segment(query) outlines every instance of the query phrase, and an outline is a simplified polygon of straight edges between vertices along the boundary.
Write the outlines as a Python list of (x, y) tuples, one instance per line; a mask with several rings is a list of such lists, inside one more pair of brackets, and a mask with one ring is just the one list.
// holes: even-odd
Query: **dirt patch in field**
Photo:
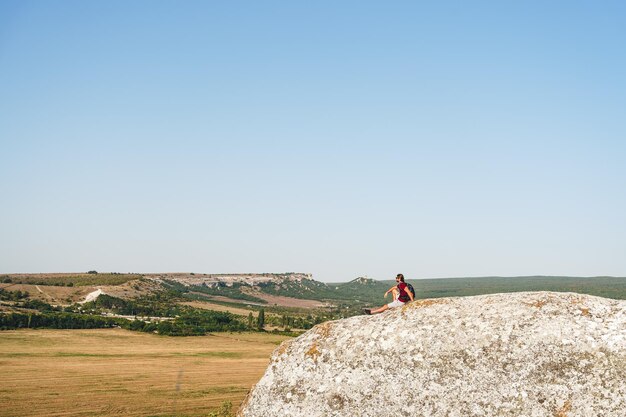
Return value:
[(211, 300), (245, 305), (266, 306), (274, 306), (307, 308), (311, 309), (318, 308), (330, 307), (331, 305), (318, 300), (309, 300), (278, 296), (274, 296), (254, 291), (248, 291), (245, 293), (266, 301), (268, 304), (263, 304), (246, 300), (234, 299), (222, 296), (217, 296), (201, 294)]
[(0, 287), (8, 291), (18, 291), (27, 292), (30, 298), (38, 300), (55, 305), (69, 305), (75, 302), (82, 301), (86, 295), (95, 290), (97, 288), (91, 286), (77, 287), (48, 286), (44, 285), (18, 284), (10, 284), (0, 284)]
[(270, 305), (275, 305), (285, 307), (316, 308), (321, 308), (331, 306), (329, 304), (318, 300), (314, 300), (300, 299), (290, 297), (270, 295), (258, 292), (254, 292), (250, 291), (249, 294), (253, 296), (264, 300)]
[(254, 311), (241, 308), (233, 307), (207, 302), (197, 301), (181, 302), (180, 304), (196, 308), (209, 310), (223, 312), (229, 312), (233, 314), (244, 316), (248, 316), (249, 313)]
[(209, 300), (213, 300), (222, 302), (242, 304), (243, 305), (252, 305), (259, 306), (263, 307), (268, 305), (262, 303), (246, 301), (247, 300), (235, 299), (231, 298), (222, 296), (217, 296), (209, 295), (202, 293), (196, 293), (192, 292), (192, 294), (199, 294), (205, 297)]

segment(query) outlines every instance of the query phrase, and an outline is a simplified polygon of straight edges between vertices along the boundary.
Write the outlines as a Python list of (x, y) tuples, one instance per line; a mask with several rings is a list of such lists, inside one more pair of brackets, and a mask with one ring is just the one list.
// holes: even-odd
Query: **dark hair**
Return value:
[(397, 274), (396, 278), (398, 278), (402, 281), (400, 282), (404, 282), (404, 278), (403, 274)]

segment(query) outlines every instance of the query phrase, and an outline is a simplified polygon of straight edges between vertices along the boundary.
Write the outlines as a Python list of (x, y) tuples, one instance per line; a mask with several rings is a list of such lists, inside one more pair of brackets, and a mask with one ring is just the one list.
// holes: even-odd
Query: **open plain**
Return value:
[(215, 410), (225, 401), (232, 402), (234, 412), (251, 387), (259, 380), (266, 368), (271, 352), (287, 337), (260, 333), (221, 333), (198, 337), (168, 337), (116, 329), (93, 330), (25, 330), (0, 332), (0, 367), (2, 371), (0, 382), (0, 416), (111, 416), (115, 415), (152, 416), (201, 416)]

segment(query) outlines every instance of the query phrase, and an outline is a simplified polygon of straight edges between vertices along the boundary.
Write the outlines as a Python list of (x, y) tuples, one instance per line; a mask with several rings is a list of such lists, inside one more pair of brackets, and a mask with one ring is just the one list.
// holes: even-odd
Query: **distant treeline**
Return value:
[(184, 308), (173, 301), (177, 297), (177, 293), (170, 291), (165, 291), (131, 300), (126, 300), (105, 294), (98, 296), (94, 301), (88, 302), (79, 307), (81, 311), (96, 313), (109, 312), (122, 315), (164, 317), (173, 317), (180, 315), (184, 312)]
[(135, 331), (154, 332), (163, 335), (180, 336), (204, 335), (210, 332), (225, 331), (242, 331), (248, 328), (241, 322), (228, 317), (227, 313), (222, 313), (206, 311), (196, 314), (190, 314), (173, 319), (156, 322), (146, 322), (139, 320), (130, 320), (122, 318), (85, 314), (61, 312), (17, 313), (0, 314), (0, 330), (8, 330), (28, 328), (69, 329), (89, 329), (117, 327)]
[(12, 312), (14, 313), (0, 314), (0, 330), (7, 330), (25, 328), (42, 328), (65, 329), (86, 329), (118, 327), (122, 327), (122, 320), (118, 319), (87, 315), (61, 312), (47, 313), (39, 313), (29, 314)]
[(523, 276), (519, 277), (486, 277), (410, 280), (414, 286), (419, 298), (431, 298), (475, 295), (529, 291), (539, 291), (572, 292), (616, 299), (626, 299), (626, 278), (620, 277), (570, 277), (548, 276)]
[[(135, 331), (154, 332), (162, 335), (179, 336), (203, 335), (209, 332), (249, 330), (241, 317), (229, 313), (194, 309), (176, 304), (176, 293), (165, 292), (131, 301), (105, 295), (101, 295), (94, 301), (80, 306), (54, 307), (42, 301), (19, 298), (11, 295), (12, 299), (19, 299), (12, 306), (18, 309), (38, 310), (35, 313), (21, 311), (0, 314), (0, 330), (28, 328), (85, 329), (119, 327)], [(150, 317), (155, 319), (141, 320), (131, 320), (120, 317), (105, 317), (102, 313)]]
[(180, 336), (193, 335), (203, 335), (209, 332), (226, 331), (240, 331), (247, 330), (247, 326), (240, 317), (227, 312), (195, 309), (177, 304), (180, 293), (170, 290), (132, 300), (126, 300), (102, 294), (94, 301), (85, 304), (80, 308), (83, 312), (92, 313), (99, 313), (108, 312), (116, 314), (160, 318), (167, 318), (168, 320), (155, 320), (146, 322), (138, 320), (132, 321), (128, 328), (132, 330), (147, 331), (156, 331), (160, 334)]

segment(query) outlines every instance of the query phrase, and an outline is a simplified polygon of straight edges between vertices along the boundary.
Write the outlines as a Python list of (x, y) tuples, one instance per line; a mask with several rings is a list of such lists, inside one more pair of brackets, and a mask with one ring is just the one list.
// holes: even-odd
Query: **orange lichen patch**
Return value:
[(451, 301), (447, 299), (442, 298), (440, 299), (432, 299), (416, 300), (412, 302), (408, 303), (402, 307), (402, 312), (410, 309), (416, 309), (428, 307), (432, 305), (439, 304), (446, 304)]
[(529, 303), (523, 303), (523, 304), (541, 309), (542, 307), (548, 303), (548, 301), (544, 300), (539, 300)]
[(581, 297), (576, 297), (571, 300), (571, 304), (578, 306), (583, 316), (591, 316), (590, 311), (590, 309), (584, 305), (580, 305), (583, 304), (585, 300)]
[(330, 334), (330, 332), (332, 327), (332, 323), (330, 322), (325, 322), (314, 327), (318, 335), (322, 338), (327, 338)]
[(307, 356), (311, 357), (315, 360), (317, 360), (317, 358), (321, 353), (319, 350), (316, 342), (314, 342), (312, 346), (310, 348), (305, 354)]
[(561, 408), (557, 410), (554, 416), (555, 417), (568, 417), (568, 416), (567, 412), (571, 411), (571, 403), (568, 399)]
[(280, 344), (276, 350), (276, 355), (280, 356), (281, 355), (285, 353), (288, 349), (293, 341), (294, 340), (286, 340)]

